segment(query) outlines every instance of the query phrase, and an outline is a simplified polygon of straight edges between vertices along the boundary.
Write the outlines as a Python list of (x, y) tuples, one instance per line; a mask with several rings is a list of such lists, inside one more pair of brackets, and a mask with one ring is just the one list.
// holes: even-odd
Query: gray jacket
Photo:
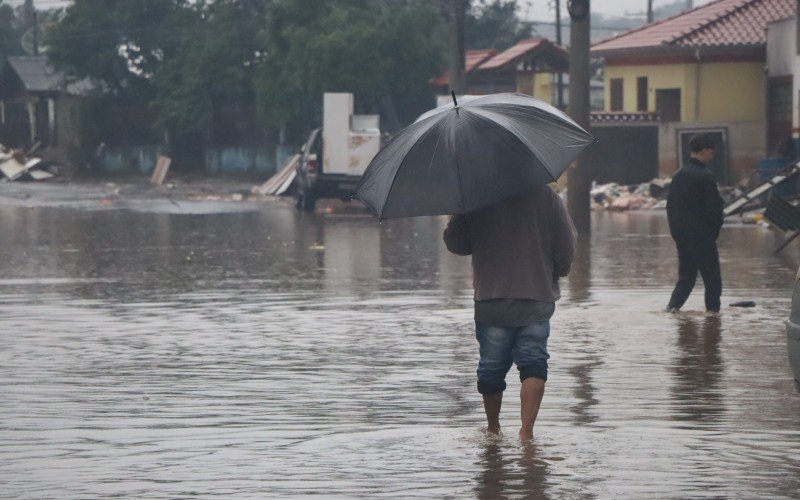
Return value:
[(560, 298), (559, 278), (568, 275), (573, 260), (576, 241), (576, 231), (563, 203), (557, 194), (547, 185), (533, 189), (515, 197), (465, 215), (453, 216), (444, 232), (444, 241), (449, 251), (459, 255), (472, 255), (474, 292), (476, 301), (500, 298), (536, 300), (546, 302), (554, 302)]

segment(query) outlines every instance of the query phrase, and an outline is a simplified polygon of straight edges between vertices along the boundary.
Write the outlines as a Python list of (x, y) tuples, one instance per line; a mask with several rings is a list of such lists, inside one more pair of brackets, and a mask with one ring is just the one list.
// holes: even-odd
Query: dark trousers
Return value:
[(707, 311), (719, 312), (720, 308), (720, 299), (722, 286), (719, 257), (715, 240), (705, 238), (701, 239), (688, 239), (676, 239), (679, 263), (679, 278), (668, 304), (668, 309), (680, 309), (688, 298), (695, 284), (698, 270), (701, 274), (705, 287), (705, 304)]

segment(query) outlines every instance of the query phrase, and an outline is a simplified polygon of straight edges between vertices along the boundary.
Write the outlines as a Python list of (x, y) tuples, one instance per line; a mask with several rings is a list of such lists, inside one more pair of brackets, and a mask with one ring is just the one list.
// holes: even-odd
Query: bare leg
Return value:
[(500, 430), (499, 417), (501, 408), (503, 392), (499, 392), (494, 394), (484, 394), (483, 397), (484, 407), (487, 419), (488, 426), (487, 431), (493, 434), (500, 434)]
[(545, 382), (541, 379), (534, 377), (530, 377), (523, 380), (520, 391), (521, 403), (521, 421), (522, 425), (519, 434), (520, 440), (527, 441), (533, 439), (533, 427), (539, 411), (545, 388)]

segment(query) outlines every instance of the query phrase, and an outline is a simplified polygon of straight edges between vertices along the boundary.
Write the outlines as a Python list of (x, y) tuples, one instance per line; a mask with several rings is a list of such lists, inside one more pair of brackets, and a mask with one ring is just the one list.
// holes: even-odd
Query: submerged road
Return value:
[[(796, 268), (797, 247), (774, 258), (775, 234), (760, 226), (726, 225), (719, 240), (725, 290), (721, 317), (704, 315), (700, 282), (682, 314), (662, 313), (677, 274), (676, 256), (663, 212), (595, 213), (592, 237), (582, 240), (573, 272), (562, 284), (564, 296), (552, 322), (550, 379), (532, 445), (522, 446), (516, 441), (518, 379), (513, 368), (501, 421), (510, 437), (492, 441), (482, 434), (483, 412), (475, 384), (477, 349), (471, 317), (471, 272), (468, 259), (448, 254), (440, 238), (445, 220), (432, 218), (378, 222), (360, 210), (338, 208), (300, 215), (284, 203), (161, 202), (113, 204), (33, 196), (0, 201), (0, 497), (21, 498), (232, 496), (241, 497), (288, 496), (321, 493), (341, 496), (522, 498), (695, 497), (796, 497), (800, 487), (800, 395), (793, 392), (784, 331)], [(758, 306), (747, 310), (725, 307), (736, 300), (755, 300)]]

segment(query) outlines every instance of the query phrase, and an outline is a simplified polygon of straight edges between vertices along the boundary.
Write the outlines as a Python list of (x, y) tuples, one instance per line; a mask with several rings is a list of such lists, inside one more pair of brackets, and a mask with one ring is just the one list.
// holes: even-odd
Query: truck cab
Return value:
[(323, 105), (323, 128), (312, 130), (300, 152), (300, 160), (297, 166), (297, 187), (295, 194), (298, 208), (312, 211), (318, 198), (337, 198), (349, 200), (366, 168), (379, 150), (381, 145), (380, 121), (378, 115), (354, 115), (354, 106), (353, 95), (349, 93), (325, 93)]

